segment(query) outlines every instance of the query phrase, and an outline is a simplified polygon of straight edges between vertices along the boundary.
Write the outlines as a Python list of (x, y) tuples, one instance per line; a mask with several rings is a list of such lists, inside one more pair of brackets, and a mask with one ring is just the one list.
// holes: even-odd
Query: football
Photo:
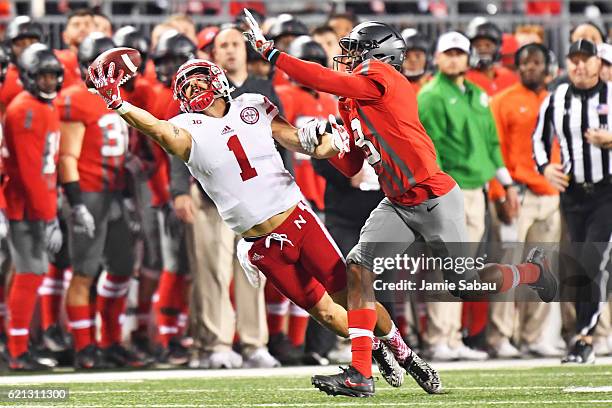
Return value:
[[(115, 77), (121, 69), (124, 71), (124, 76), (121, 83), (125, 83), (135, 75), (142, 61), (141, 55), (138, 50), (132, 48), (122, 47), (116, 47), (108, 50), (99, 55), (93, 62), (91, 66), (97, 74), (97, 68), (99, 64), (102, 64), (105, 76), (112, 61), (115, 65)], [(95, 88), (88, 75), (86, 81), (87, 88)]]

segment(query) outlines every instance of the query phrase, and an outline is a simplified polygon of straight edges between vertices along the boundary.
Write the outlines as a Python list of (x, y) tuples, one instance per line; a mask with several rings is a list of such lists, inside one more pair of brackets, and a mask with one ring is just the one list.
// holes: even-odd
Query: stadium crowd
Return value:
[[(180, 113), (171, 85), (178, 66), (193, 58), (209, 59), (222, 67), (235, 90), (232, 96), (254, 92), (265, 95), (291, 124), (298, 126), (314, 117), (338, 116), (338, 97), (298, 85), (259, 56), (244, 40), (245, 23), (240, 13), (234, 21), (198, 29), (187, 15), (172, 15), (148, 33), (131, 26), (115, 27), (109, 17), (83, 8), (69, 13), (62, 36), (66, 49), (48, 49), (42, 26), (28, 16), (17, 16), (7, 25), (0, 53), (3, 144), (2, 195), (0, 222), (0, 351), (10, 370), (46, 370), (59, 364), (84, 369), (149, 366), (159, 364), (205, 368), (267, 367), (351, 361), (350, 345), (322, 327), (270, 284), (251, 287), (235, 256), (238, 236), (223, 222), (213, 203), (193, 179), (184, 164), (128, 126), (85, 86), (87, 68), (100, 53), (116, 46), (139, 49), (143, 60), (137, 76), (122, 85), (123, 99), (164, 119)], [(563, 174), (562, 146), (546, 135), (551, 125), (537, 122), (541, 107), (559, 87), (583, 90), (585, 95), (602, 95), (596, 111), (602, 126), (607, 115), (612, 74), (612, 48), (601, 28), (590, 22), (573, 28), (568, 56), (557, 56), (548, 48), (543, 27), (525, 24), (508, 34), (491, 22), (476, 20), (463, 33), (450, 31), (433, 40), (412, 28), (399, 27), (406, 46), (402, 72), (418, 94), (419, 118), (435, 145), (440, 165), (463, 189), (470, 241), (535, 242), (586, 241), (562, 216), (563, 193), (573, 185)], [(612, 354), (611, 307), (607, 304), (590, 311), (583, 305), (560, 302), (563, 344), (550, 343), (544, 334), (552, 314), (560, 311), (549, 303), (521, 302), (426, 302), (417, 299), (386, 304), (408, 343), (435, 361), (476, 360), (530, 356), (560, 357), (580, 344), (600, 355)], [(345, 256), (357, 242), (362, 225), (383, 197), (374, 169), (369, 164), (349, 180), (326, 161), (281, 151), (285, 165)], [(279, 50), (331, 68), (341, 51), (339, 43), (359, 21), (351, 14), (331, 14), (324, 25), (309, 28), (293, 15), (266, 16), (253, 11), (264, 31)], [(611, 199), (612, 174), (607, 156), (612, 136), (605, 126), (585, 132), (585, 142), (601, 148), (600, 178), (590, 171), (584, 189), (602, 188)], [(567, 66), (578, 66), (591, 81), (582, 87), (574, 72), (562, 72), (558, 60), (567, 58)], [(508, 189), (495, 180), (497, 170), (507, 167), (514, 182)], [(610, 199), (607, 207), (592, 208), (610, 219)], [(543, 141), (537, 162), (532, 141)], [(605, 231), (610, 235), (610, 222), (599, 219)]]

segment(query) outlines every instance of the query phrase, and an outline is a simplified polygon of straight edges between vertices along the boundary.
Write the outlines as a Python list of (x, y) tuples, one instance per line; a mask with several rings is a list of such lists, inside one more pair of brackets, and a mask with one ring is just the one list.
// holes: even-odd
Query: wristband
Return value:
[(63, 189), (69, 203), (71, 207), (84, 203), (83, 202), (79, 181), (75, 181), (62, 184)]
[(123, 115), (127, 113), (131, 110), (132, 106), (129, 102), (123, 101), (123, 103), (117, 108), (115, 110), (119, 115)]
[(275, 64), (277, 60), (280, 55), (280, 51), (278, 49), (274, 48), (272, 48), (272, 50), (268, 53), (267, 58), (267, 60), (271, 63), (269, 64), (275, 65)]

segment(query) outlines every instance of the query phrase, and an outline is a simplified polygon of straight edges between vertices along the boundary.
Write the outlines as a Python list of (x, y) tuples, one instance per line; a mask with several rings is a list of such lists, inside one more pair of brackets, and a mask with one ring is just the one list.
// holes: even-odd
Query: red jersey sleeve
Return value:
[(380, 98), (384, 93), (384, 88), (374, 80), (366, 75), (359, 74), (359, 75), (335, 71), (324, 67), (317, 63), (304, 61), (281, 52), (276, 62), (276, 66), (285, 72), (292, 78), (307, 87), (320, 91), (329, 93), (348, 98), (364, 100), (374, 100)]
[(47, 118), (37, 114), (36, 110), (22, 105), (14, 109), (8, 109), (6, 119), (6, 134), (7, 144), (14, 168), (11, 176), (19, 179), (12, 182), (18, 182), (22, 185), (29, 211), (29, 218), (37, 220), (50, 220), (55, 217), (54, 209), (49, 204), (49, 189), (48, 182), (44, 176), (44, 165), (46, 137), (44, 126)]

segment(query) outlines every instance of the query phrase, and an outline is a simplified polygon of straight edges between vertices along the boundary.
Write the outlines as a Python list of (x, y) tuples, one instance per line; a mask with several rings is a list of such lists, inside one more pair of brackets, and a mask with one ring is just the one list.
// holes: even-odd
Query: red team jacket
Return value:
[(10, 220), (48, 221), (56, 218), (57, 206), (57, 169), (60, 136), (58, 111), (52, 104), (44, 103), (24, 90), (11, 102), (7, 109), (5, 124), (5, 139), (8, 155), (4, 162), (6, 172), (9, 178), (6, 186), (5, 193), (7, 201), (7, 215)]
[[(338, 101), (331, 95), (315, 91), (310, 91), (298, 85), (290, 84), (274, 88), (282, 103), (285, 118), (293, 125), (297, 127), (302, 126), (308, 119), (317, 118), (327, 120), (329, 114), (336, 116), (338, 115)], [(324, 210), (324, 195), (326, 182), (324, 178), (315, 173), (309, 156), (297, 153), (294, 153), (294, 160), (293, 162), (296, 182), (308, 200), (315, 203), (316, 207), (320, 210)]]
[(78, 163), (79, 178), (81, 190), (87, 192), (120, 191), (125, 187), (124, 163), (128, 145), (128, 126), (117, 113), (108, 110), (102, 98), (89, 92), (82, 81), (63, 91), (55, 101), (60, 113), (60, 121), (71, 122), (82, 122), (85, 126), (85, 133)]
[(340, 112), (346, 127), (351, 133), (351, 152), (341, 159), (337, 157), (330, 159), (331, 163), (347, 176), (353, 176), (360, 170), (366, 157), (376, 171), (383, 192), (393, 202), (404, 205), (416, 205), (430, 198), (444, 195), (456, 185), (455, 181), (438, 167), (433, 143), (420, 122), (418, 115), (416, 96), (408, 80), (390, 65), (374, 59), (364, 61), (350, 74), (331, 70), (314, 63), (302, 61), (281, 52), (275, 65), (294, 79), (308, 87), (343, 97), (340, 107)]

